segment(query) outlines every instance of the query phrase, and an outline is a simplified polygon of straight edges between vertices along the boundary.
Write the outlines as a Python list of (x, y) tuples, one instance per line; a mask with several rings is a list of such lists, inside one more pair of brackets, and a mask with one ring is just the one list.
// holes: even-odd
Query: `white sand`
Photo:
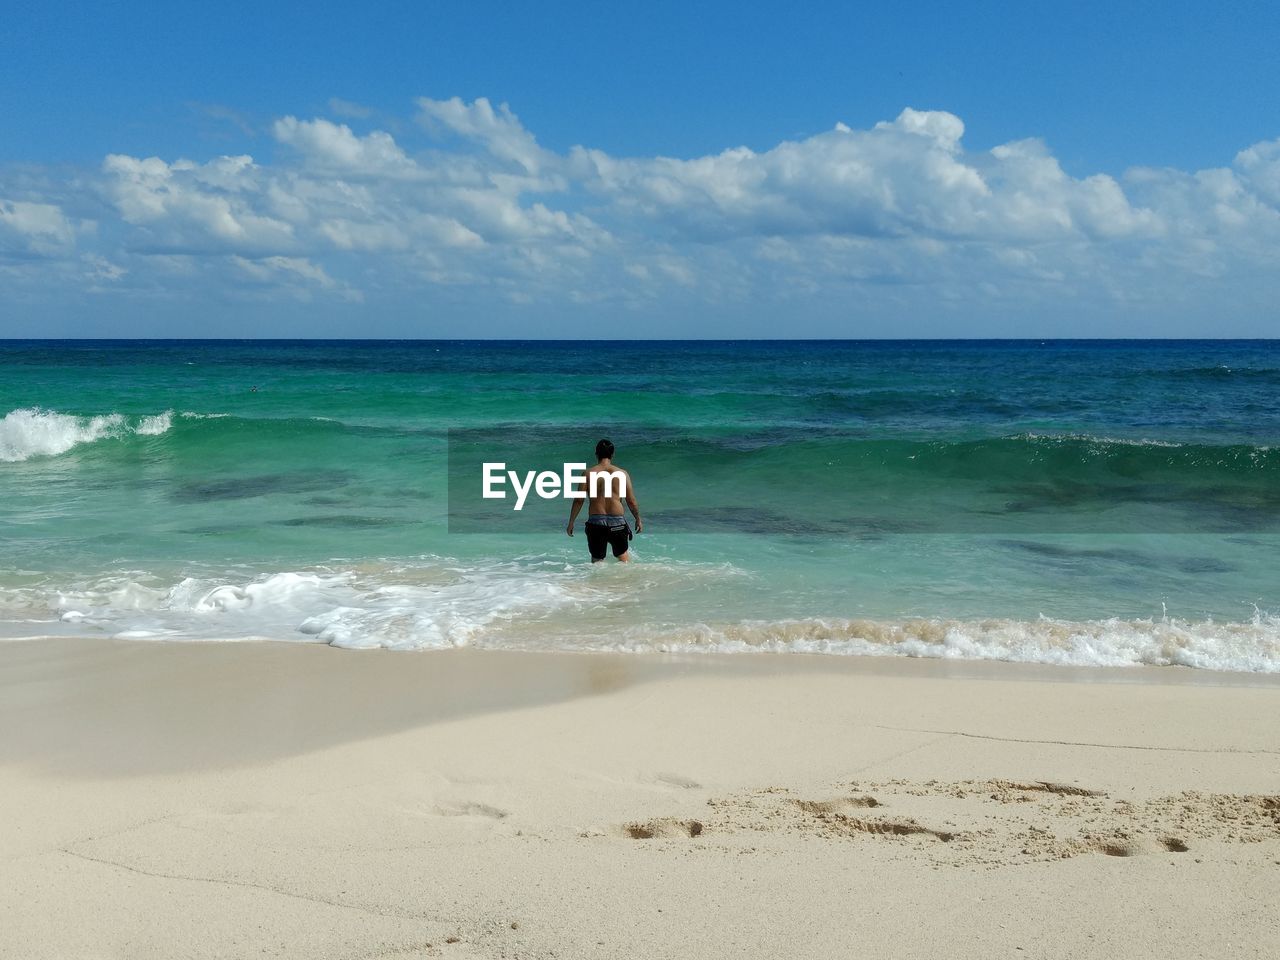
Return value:
[(0, 645), (0, 956), (20, 958), (329, 957), (1152, 957), (1280, 957), (1280, 683), (1173, 669), (1096, 671), (918, 661), (756, 656), (677, 662), (635, 657), (454, 653), (400, 654), (272, 644), (159, 645), (53, 640)]

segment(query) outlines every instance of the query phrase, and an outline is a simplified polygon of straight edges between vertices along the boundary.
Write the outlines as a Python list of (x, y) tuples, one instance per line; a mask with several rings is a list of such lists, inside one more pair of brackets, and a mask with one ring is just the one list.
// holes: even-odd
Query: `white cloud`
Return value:
[(57, 204), (0, 199), (0, 252), (21, 253), (49, 256), (68, 251), (75, 245), (75, 229)]
[(828, 235), (883, 237), (921, 236), (957, 240), (1041, 242), (1081, 235), (1110, 237), (1159, 228), (1152, 212), (1132, 208), (1118, 184), (1110, 176), (1070, 179), (1041, 142), (1030, 140), (1000, 146), (985, 154), (970, 155), (961, 150), (962, 121), (947, 112), (907, 110), (892, 122), (881, 122), (869, 131), (855, 131), (840, 123), (832, 130), (798, 142), (786, 142), (762, 154), (742, 147), (687, 161), (664, 158), (619, 160), (597, 151), (575, 150), (572, 166), (588, 187), (612, 199), (621, 207), (702, 237)]
[[(29, 297), (45, 268), (51, 295), (73, 276), (120, 292), (198, 298), (221, 283), (254, 297), (431, 301), (436, 295), (455, 305), (614, 303), (659, 312), (673, 304), (696, 315), (696, 305), (762, 311), (771, 303), (837, 311), (849, 301), (887, 316), (946, 304), (1031, 310), (1077, 302), (1117, 312), (1189, 301), (1257, 303), (1276, 293), (1280, 238), (1280, 139), (1242, 149), (1229, 166), (1200, 171), (1136, 168), (1121, 175), (1071, 176), (1040, 139), (1019, 139), (982, 152), (966, 150), (962, 120), (945, 111), (904, 110), (896, 119), (855, 130), (845, 124), (759, 152), (741, 146), (697, 158), (621, 157), (581, 146), (562, 154), (544, 148), (504, 103), (418, 99), (415, 126), (361, 130), (328, 120), (281, 117), (270, 128), (280, 148), (270, 162), (243, 155), (194, 160), (108, 155), (99, 174), (1, 185), (0, 240), (0, 287), (16, 276)], [(359, 126), (374, 114), (336, 100), (331, 109)], [(77, 265), (71, 275), (54, 270), (58, 260)], [(98, 217), (104, 197), (111, 215)]]
[(419, 119), (428, 130), (449, 132), (482, 145), (493, 157), (519, 166), (529, 175), (538, 176), (544, 167), (558, 165), (558, 157), (539, 147), (533, 135), (525, 129), (506, 103), (502, 104), (495, 111), (487, 98), (480, 98), (469, 104), (456, 97), (446, 100), (435, 100), (423, 97), (417, 101), (420, 110)]
[[(287, 116), (274, 123), (274, 136), (291, 150), (277, 163), (262, 166), (247, 156), (214, 158), (203, 164), (113, 155), (104, 162), (104, 188), (124, 224), (141, 228), (129, 238), (135, 251), (237, 253), (252, 259), (270, 255), (319, 259), (345, 254), (411, 255), (430, 248), (456, 260), (464, 251), (483, 260), (466, 268), (454, 262), (451, 273), (505, 275), (501, 260), (526, 263), (550, 253), (577, 259), (582, 250), (608, 241), (608, 234), (583, 213), (558, 209), (527, 195), (544, 181), (508, 171), (510, 156), (499, 149), (500, 156), (431, 155), (428, 162), (413, 158), (384, 130), (358, 134), (349, 127), (322, 119), (304, 121)], [(467, 107), (480, 133), (521, 141), (519, 123), (506, 110), (495, 114), (486, 104)], [(418, 275), (398, 260), (382, 260), (380, 271), (401, 269), (404, 280)]]
[(256, 212), (244, 194), (253, 189), (256, 170), (249, 157), (222, 157), (201, 166), (182, 159), (171, 164), (155, 157), (140, 159), (122, 155), (108, 155), (104, 162), (105, 189), (124, 222), (143, 228), (139, 241), (145, 245), (175, 248), (207, 248), (210, 243), (217, 247), (241, 249), (286, 249), (292, 245), (294, 231), (288, 223)]
[(305, 258), (274, 256), (253, 260), (238, 256), (232, 256), (231, 261), (250, 278), (266, 285), (281, 284), (294, 295), (308, 300), (315, 289), (340, 292), (344, 299), (358, 302), (363, 299), (361, 294), (333, 278), (320, 266)]
[(1235, 159), (1235, 167), (1246, 186), (1273, 208), (1280, 206), (1280, 139), (1260, 143), (1240, 152)]
[(375, 131), (363, 137), (355, 135), (350, 127), (320, 118), (310, 121), (300, 121), (294, 117), (288, 116), (276, 121), (272, 129), (277, 140), (296, 149), (307, 163), (345, 173), (368, 176), (413, 176), (417, 168), (390, 135), (381, 131)]

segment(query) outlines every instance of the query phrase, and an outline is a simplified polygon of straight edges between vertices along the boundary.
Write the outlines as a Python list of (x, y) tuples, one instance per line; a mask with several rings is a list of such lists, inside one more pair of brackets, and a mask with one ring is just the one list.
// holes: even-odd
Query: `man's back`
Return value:
[[(609, 462), (603, 462), (590, 467), (586, 472), (586, 483), (588, 515), (599, 515), (624, 516), (623, 499), (631, 486), (629, 474), (621, 468)], [(602, 474), (593, 483), (593, 474)]]

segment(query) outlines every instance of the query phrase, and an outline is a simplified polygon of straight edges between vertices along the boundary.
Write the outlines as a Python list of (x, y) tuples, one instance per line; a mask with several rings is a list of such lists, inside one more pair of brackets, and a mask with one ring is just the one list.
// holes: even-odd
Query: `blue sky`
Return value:
[(1274, 5), (1161, 3), (635, 4), (368, 3), (364, 4), (10, 4), (0, 24), (0, 335), (224, 335), (573, 336), (606, 320), (623, 336), (1271, 335), (1280, 192), (1280, 76), (1272, 49), (1280, 18)]

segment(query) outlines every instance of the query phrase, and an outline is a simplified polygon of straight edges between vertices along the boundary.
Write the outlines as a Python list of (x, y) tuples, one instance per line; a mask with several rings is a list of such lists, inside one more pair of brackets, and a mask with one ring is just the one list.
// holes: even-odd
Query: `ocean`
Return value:
[[(411, 341), (7, 341), (0, 342), (0, 639), (72, 635), (177, 641), (281, 640), (424, 651), (464, 646), (495, 649), (897, 655), (1109, 666), (1143, 664), (1237, 671), (1280, 672), (1280, 345), (1272, 341), (569, 342)], [(632, 542), (636, 563), (590, 565), (582, 532), (566, 537), (567, 502), (539, 502), (523, 512), (480, 497), (479, 459), (523, 469), (559, 469), (562, 458), (588, 461), (599, 437), (609, 436), (633, 479), (646, 527)]]

